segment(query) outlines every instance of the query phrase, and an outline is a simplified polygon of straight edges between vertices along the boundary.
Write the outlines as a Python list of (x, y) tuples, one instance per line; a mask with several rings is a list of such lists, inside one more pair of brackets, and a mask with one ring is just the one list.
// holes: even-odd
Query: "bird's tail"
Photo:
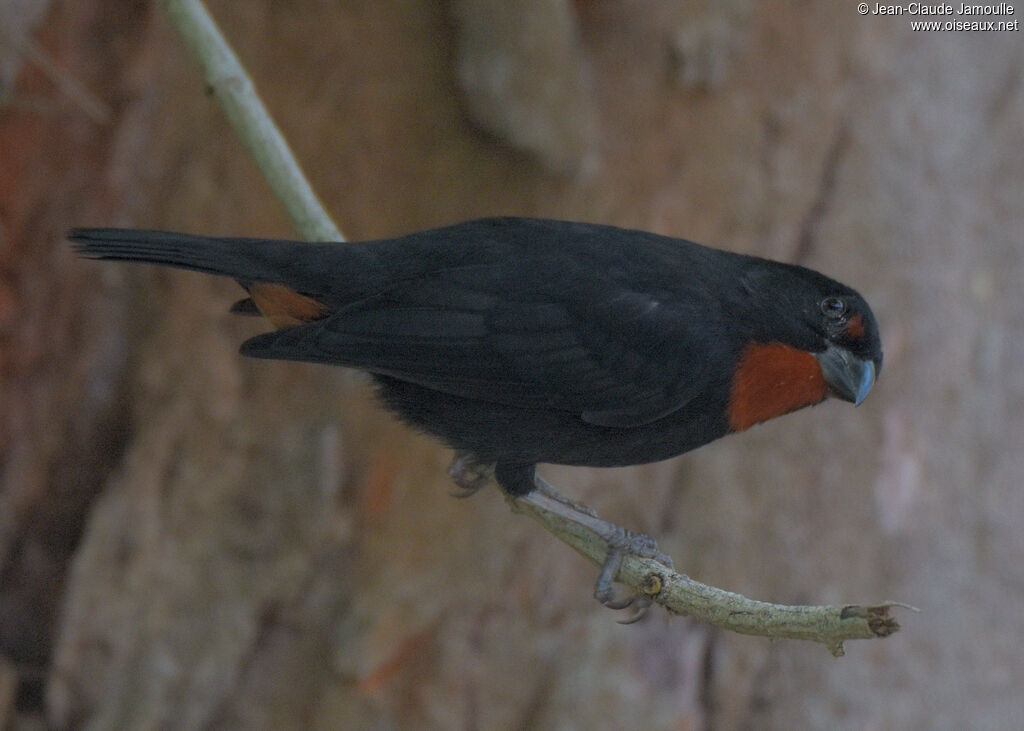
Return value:
[(243, 282), (275, 280), (275, 265), (282, 256), (287, 256), (287, 249), (296, 246), (294, 242), (238, 238), (214, 238), (162, 231), (100, 228), (80, 228), (69, 231), (67, 237), (82, 256), (95, 259), (147, 262), (213, 274), (230, 276)]

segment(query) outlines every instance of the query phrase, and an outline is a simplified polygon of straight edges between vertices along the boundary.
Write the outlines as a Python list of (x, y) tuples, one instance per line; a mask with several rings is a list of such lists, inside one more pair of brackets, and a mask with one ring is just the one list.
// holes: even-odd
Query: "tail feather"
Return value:
[(76, 228), (68, 232), (68, 239), (72, 241), (78, 254), (91, 259), (108, 259), (120, 261), (137, 261), (230, 276), (243, 283), (260, 282), (280, 282), (305, 273), (293, 270), (297, 261), (296, 248), (310, 245), (292, 242), (263, 239), (220, 239), (186, 233), (179, 233), (128, 228)]
[(158, 231), (122, 229), (74, 229), (66, 235), (73, 243), (78, 253), (87, 258), (147, 262), (243, 279), (258, 278), (260, 266), (252, 257), (254, 240), (242, 239), (221, 239)]
[[(390, 251), (381, 253), (374, 247), (318, 242), (311, 243), (272, 239), (207, 237), (180, 233), (146, 230), (95, 228), (76, 228), (66, 234), (80, 256), (96, 259), (143, 262), (232, 277), (253, 293), (253, 284), (280, 285), (304, 298), (289, 297), (280, 287), (257, 288), (263, 298), (310, 317), (324, 307), (336, 307), (346, 302), (376, 293), (393, 281), (394, 275), (388, 264), (391, 260), (404, 261), (399, 257), (390, 257)], [(252, 304), (239, 304), (237, 311), (252, 313), (255, 309)], [(258, 299), (259, 310), (265, 309)]]

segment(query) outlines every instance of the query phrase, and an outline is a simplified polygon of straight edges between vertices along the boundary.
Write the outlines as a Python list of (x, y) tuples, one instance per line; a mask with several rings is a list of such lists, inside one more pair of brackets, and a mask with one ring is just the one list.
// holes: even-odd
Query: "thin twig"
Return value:
[(250, 78), (201, 0), (161, 0), (164, 8), (201, 66), (207, 83), (229, 120), (259, 166), (277, 198), (284, 206), (295, 227), (303, 238), (312, 241), (344, 241), (342, 234), (312, 189), (284, 138), (261, 101)]
[[(669, 611), (737, 632), (770, 637), (811, 640), (825, 644), (835, 656), (842, 655), (844, 640), (889, 636), (900, 627), (888, 611), (898, 603), (886, 603), (870, 606), (789, 606), (761, 602), (696, 582), (653, 559), (626, 556), (618, 575), (618, 581), (666, 607)], [(290, 215), (298, 231), (308, 240), (343, 241), (342, 236), (305, 179), (285, 140), (265, 110), (247, 74), (200, 0), (161, 0), (200, 63), (210, 87)], [(587, 529), (533, 505), (511, 499), (512, 510), (528, 514), (559, 539), (598, 565), (603, 564), (607, 547), (604, 541)]]
[[(874, 605), (817, 606), (785, 605), (762, 602), (698, 582), (653, 559), (626, 555), (618, 575), (618, 581), (640, 595), (649, 597), (673, 613), (688, 616), (705, 623), (739, 633), (769, 637), (808, 640), (823, 643), (837, 657), (844, 654), (843, 641), (887, 637), (900, 627), (889, 611), (893, 606), (914, 609), (902, 603), (886, 602)], [(603, 565), (607, 549), (605, 541), (583, 526), (567, 520), (536, 505), (510, 499), (513, 510), (524, 513), (539, 522), (544, 528), (598, 566)]]

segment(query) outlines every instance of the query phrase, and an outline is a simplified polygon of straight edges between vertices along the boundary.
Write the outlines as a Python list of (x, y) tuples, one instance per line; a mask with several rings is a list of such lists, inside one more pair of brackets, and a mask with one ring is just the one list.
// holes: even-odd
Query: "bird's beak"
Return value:
[(859, 359), (847, 350), (830, 344), (825, 351), (817, 355), (824, 378), (832, 394), (842, 399), (859, 405), (865, 398), (876, 380), (876, 367), (873, 361)]

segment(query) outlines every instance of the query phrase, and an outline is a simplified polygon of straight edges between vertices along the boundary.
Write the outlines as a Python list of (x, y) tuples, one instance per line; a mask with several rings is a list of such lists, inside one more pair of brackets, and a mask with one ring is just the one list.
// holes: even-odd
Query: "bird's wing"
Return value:
[(437, 271), (428, 276), (398, 283), (388, 291), (346, 306), (326, 318), (257, 336), (244, 343), (242, 352), (248, 356), (338, 364), (360, 368), (458, 396), (526, 408), (558, 409), (577, 413), (586, 421), (601, 426), (626, 427), (652, 422), (680, 408), (704, 388), (710, 378), (707, 328), (700, 329), (702, 315), (692, 303), (662, 300), (650, 294), (634, 292), (603, 278), (565, 276), (529, 277), (530, 285), (494, 266), (466, 266)]

